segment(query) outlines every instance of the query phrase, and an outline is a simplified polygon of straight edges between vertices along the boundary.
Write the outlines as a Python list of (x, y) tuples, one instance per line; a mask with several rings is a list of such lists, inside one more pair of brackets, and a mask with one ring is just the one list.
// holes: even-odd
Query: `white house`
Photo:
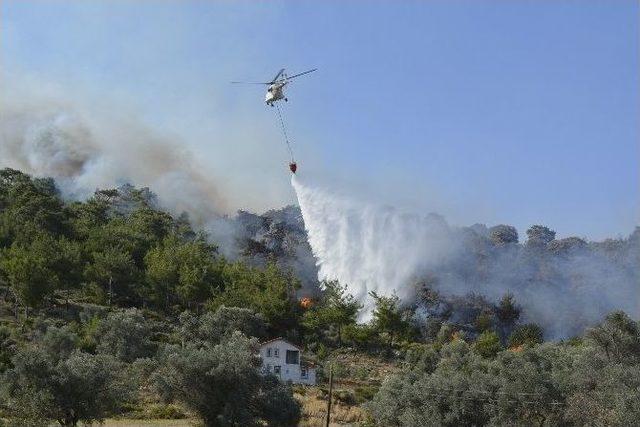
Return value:
[(296, 384), (316, 385), (316, 368), (312, 365), (303, 362), (301, 348), (281, 338), (276, 338), (260, 344), (260, 356), (262, 360), (262, 369), (264, 373), (269, 372), (274, 374), (284, 381), (290, 381)]

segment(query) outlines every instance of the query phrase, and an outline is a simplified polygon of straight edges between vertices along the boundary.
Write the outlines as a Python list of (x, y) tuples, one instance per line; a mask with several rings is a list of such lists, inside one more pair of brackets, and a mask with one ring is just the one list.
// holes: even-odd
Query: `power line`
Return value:
[(542, 393), (514, 392), (490, 391), (486, 390), (466, 389), (461, 389), (442, 387), (437, 387), (436, 390), (446, 390), (451, 392), (450, 394), (446, 394), (429, 391), (428, 390), (427, 395), (433, 397), (438, 397), (449, 398), (453, 397), (460, 400), (482, 401), (494, 403), (507, 403), (522, 404), (541, 405), (562, 406), (566, 403), (554, 400), (550, 402), (546, 401), (517, 400), (503, 399), (497, 399), (487, 396), (464, 396), (454, 394), (456, 393), (483, 393), (493, 395), (497, 394), (502, 395), (538, 396), (542, 397)]

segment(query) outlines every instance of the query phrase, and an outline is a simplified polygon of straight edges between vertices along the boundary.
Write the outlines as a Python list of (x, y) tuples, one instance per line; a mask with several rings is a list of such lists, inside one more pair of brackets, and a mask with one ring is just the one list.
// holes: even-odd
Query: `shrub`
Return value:
[(473, 346), (474, 350), (484, 358), (493, 358), (496, 354), (502, 350), (502, 346), (498, 334), (493, 331), (485, 331), (480, 335), (476, 341)]
[(517, 326), (509, 337), (508, 344), (509, 348), (518, 347), (524, 345), (534, 346), (543, 342), (543, 332), (541, 327), (534, 323)]

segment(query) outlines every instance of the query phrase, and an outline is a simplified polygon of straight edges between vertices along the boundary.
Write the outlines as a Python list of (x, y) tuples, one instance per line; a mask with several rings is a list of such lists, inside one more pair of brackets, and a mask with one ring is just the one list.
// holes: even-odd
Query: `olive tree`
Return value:
[(198, 331), (201, 338), (214, 343), (220, 342), (224, 338), (230, 337), (234, 332), (238, 331), (249, 337), (264, 338), (266, 334), (267, 327), (261, 315), (255, 313), (251, 310), (245, 308), (220, 306), (215, 312), (207, 312), (200, 317)]
[(122, 370), (116, 359), (108, 355), (93, 355), (75, 350), (71, 354), (59, 356), (48, 352), (45, 346), (30, 346), (17, 353), (12, 361), (13, 367), (5, 373), (3, 394), (7, 402), (8, 416), (17, 425), (45, 425), (51, 420), (56, 421), (62, 426), (77, 426), (79, 422), (89, 423), (102, 420), (116, 409), (126, 399), (130, 392), (130, 385), (121, 374)]
[(127, 309), (129, 310), (115, 311), (111, 313), (99, 323), (96, 333), (98, 343), (97, 348), (98, 352), (112, 355), (116, 357), (121, 361), (130, 363), (137, 359), (151, 356), (154, 351), (154, 347), (150, 340), (151, 329), (148, 323), (140, 311), (136, 309)]
[(284, 426), (295, 425), (300, 415), (298, 403), (294, 400), (290, 388), (270, 376), (264, 376), (258, 371), (261, 363), (257, 353), (257, 340), (244, 337), (240, 332), (236, 332), (217, 345), (190, 343), (183, 347), (173, 346), (165, 348), (161, 356), (161, 366), (151, 378), (156, 388), (164, 399), (180, 401), (200, 416), (206, 426), (253, 426), (261, 425)]

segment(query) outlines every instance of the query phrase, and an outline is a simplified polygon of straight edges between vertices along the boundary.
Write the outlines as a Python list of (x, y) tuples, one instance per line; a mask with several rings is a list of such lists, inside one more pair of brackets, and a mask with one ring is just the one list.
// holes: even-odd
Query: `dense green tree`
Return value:
[(92, 230), (105, 226), (109, 220), (109, 207), (107, 202), (94, 196), (83, 202), (77, 201), (70, 203), (67, 208), (71, 222), (74, 235), (78, 238), (83, 240), (88, 238)]
[(115, 356), (118, 360), (129, 363), (139, 358), (151, 357), (154, 353), (155, 347), (150, 339), (152, 331), (148, 321), (144, 317), (138, 309), (116, 310), (99, 322), (96, 333), (97, 349), (98, 352)]
[(16, 350), (16, 343), (12, 336), (11, 330), (6, 326), (0, 324), (0, 377), (5, 370), (11, 367), (11, 359)]
[(350, 325), (355, 325), (358, 312), (363, 306), (349, 293), (346, 285), (341, 285), (336, 281), (328, 281), (322, 283), (323, 293), (319, 300), (309, 309), (304, 314), (302, 321), (305, 328), (318, 336), (321, 336), (332, 328), (335, 329), (338, 345), (342, 345), (343, 333), (344, 328)]
[(378, 295), (377, 293), (372, 291), (369, 295), (375, 300), (375, 307), (373, 313), (372, 326), (378, 333), (383, 334), (388, 337), (388, 345), (392, 346), (399, 339), (410, 339), (417, 335), (411, 320), (407, 317), (408, 313), (401, 307), (400, 300), (397, 295), (387, 296)]
[(49, 328), (37, 342), (22, 349), (12, 359), (13, 367), (5, 373), (2, 393), (7, 402), (8, 416), (19, 425), (46, 425), (51, 421), (56, 421), (62, 426), (76, 426), (81, 421), (87, 423), (102, 420), (126, 400), (131, 390), (131, 386), (124, 376), (120, 364), (110, 355), (93, 355), (72, 349), (76, 336), (65, 328)]
[(500, 247), (512, 244), (518, 243), (518, 235), (517, 231), (514, 226), (504, 225), (499, 225), (492, 227), (488, 230), (489, 232), (490, 239), (494, 246)]
[(1, 263), (0, 267), (7, 282), (24, 305), (31, 307), (39, 307), (47, 296), (51, 294), (58, 284), (57, 279), (45, 254), (34, 252), (29, 248), (13, 244), (15, 245), (2, 253)]
[(575, 425), (581, 425), (626, 426), (635, 425), (640, 417), (640, 366), (637, 362), (632, 364), (622, 363), (616, 363), (607, 358), (601, 348), (588, 345), (578, 349), (576, 360), (572, 367), (570, 377), (570, 387), (571, 393), (567, 398), (565, 414), (565, 419)]
[(284, 335), (295, 333), (298, 327), (302, 311), (297, 301), (295, 293), (300, 286), (299, 280), (290, 273), (284, 272), (271, 262), (264, 269), (246, 266), (243, 262), (224, 263), (221, 273), (223, 291), (211, 300), (209, 306), (214, 311), (220, 306), (249, 308), (256, 313), (261, 314), (268, 326), (272, 335)]
[(508, 342), (508, 347), (517, 347), (523, 345), (533, 346), (543, 342), (543, 331), (540, 326), (534, 323), (530, 323), (522, 325), (516, 327), (509, 337)]
[(509, 335), (520, 317), (521, 309), (516, 303), (513, 294), (507, 292), (501, 299), (496, 309), (496, 314), (499, 324), (499, 331), (503, 340), (505, 340)]
[(481, 333), (490, 330), (494, 325), (494, 316), (493, 312), (487, 310), (483, 310), (480, 314), (478, 314), (474, 320), (474, 326), (477, 331)]
[(62, 235), (68, 232), (68, 220), (63, 208), (63, 202), (52, 179), (48, 178), (33, 178), (19, 171), (7, 168), (0, 170), (0, 222), (2, 226), (0, 233), (0, 244), (8, 246), (15, 241), (20, 244), (25, 245), (37, 235), (42, 234)]
[(228, 338), (235, 332), (240, 332), (249, 337), (255, 337), (261, 339), (267, 336), (267, 327), (261, 315), (255, 313), (249, 309), (236, 307), (229, 307), (221, 306), (214, 312), (207, 312), (198, 317), (189, 311), (185, 311), (178, 316), (179, 324), (177, 329), (183, 348), (186, 342), (217, 344), (222, 340)]
[(475, 352), (486, 358), (493, 358), (503, 349), (498, 334), (493, 331), (485, 331), (478, 337), (473, 346)]
[(562, 239), (556, 240), (549, 243), (548, 248), (551, 253), (559, 257), (567, 257), (574, 256), (578, 254), (583, 253), (588, 249), (587, 243), (583, 239), (576, 237), (570, 237)]
[(199, 320), (198, 335), (204, 340), (213, 343), (217, 343), (226, 338), (228, 338), (236, 332), (240, 332), (249, 337), (253, 337), (261, 339), (266, 337), (266, 325), (261, 315), (255, 313), (249, 309), (234, 307), (229, 307), (221, 306), (214, 312), (209, 312), (202, 315)]
[(155, 306), (164, 308), (166, 311), (171, 303), (172, 296), (176, 296), (176, 289), (178, 285), (179, 277), (179, 262), (175, 254), (177, 244), (174, 239), (167, 239), (162, 246), (157, 246), (149, 251), (145, 257), (146, 281), (150, 291), (144, 293)]
[(150, 250), (145, 257), (146, 274), (152, 300), (160, 307), (168, 308), (172, 295), (176, 295), (183, 305), (189, 306), (193, 303), (202, 303), (208, 298), (221, 286), (220, 271), (220, 264), (215, 259), (216, 248), (208, 244), (202, 239), (187, 241), (182, 240), (178, 235), (173, 234), (167, 237), (158, 245)]
[(81, 253), (78, 245), (64, 238), (56, 238), (48, 234), (38, 234), (26, 245), (15, 243), (0, 253), (0, 276), (4, 277), (9, 285), (20, 298), (23, 303), (30, 307), (40, 307), (47, 296), (51, 295), (57, 288), (70, 288), (78, 285), (81, 278)]
[(91, 253), (91, 263), (86, 266), (84, 276), (89, 283), (95, 285), (95, 289), (98, 291), (97, 302), (105, 303), (109, 305), (131, 301), (135, 301), (136, 297), (135, 285), (139, 284), (141, 274), (130, 255), (123, 247), (115, 246), (112, 247), (108, 246)]
[(180, 260), (178, 271), (179, 277), (176, 289), (176, 293), (181, 302), (188, 306), (193, 302), (198, 303), (204, 302), (208, 298), (215, 294), (222, 286), (220, 277), (221, 269), (220, 263), (216, 262), (214, 257), (216, 250), (214, 246), (208, 244), (201, 238), (182, 245), (179, 252), (175, 254)]
[(173, 218), (166, 212), (147, 206), (145, 206), (132, 212), (127, 221), (136, 232), (145, 237), (147, 248), (153, 244), (161, 241), (168, 236), (173, 226)]
[(530, 248), (545, 249), (549, 243), (555, 239), (556, 232), (552, 230), (545, 226), (539, 225), (533, 225), (526, 231), (527, 238), (526, 246)]
[(441, 345), (445, 344), (449, 342), (453, 339), (456, 332), (456, 328), (451, 324), (446, 322), (442, 323), (436, 335), (435, 340), (436, 343)]
[(371, 411), (377, 424), (381, 426), (417, 426), (421, 425), (464, 426), (485, 425), (491, 416), (485, 409), (484, 404), (488, 398), (487, 391), (495, 388), (495, 380), (490, 373), (489, 363), (471, 351), (469, 345), (462, 340), (456, 339), (442, 347), (439, 359), (435, 366), (433, 362), (424, 365), (428, 370), (413, 369), (405, 373), (390, 376), (384, 383), (368, 407)]
[(199, 332), (200, 322), (199, 317), (192, 312), (187, 310), (185, 310), (177, 316), (178, 323), (174, 329), (178, 339), (176, 341), (180, 342), (183, 348), (187, 342), (200, 340)]
[[(75, 352), (66, 358), (54, 363), (38, 350), (23, 350), (13, 360), (14, 367), (6, 373), (6, 379), (9, 385), (10, 405), (17, 413), (12, 415), (18, 418), (22, 417), (23, 408), (30, 410), (36, 409), (44, 419), (57, 421), (61, 426), (75, 426), (81, 421), (85, 422), (100, 421), (119, 406), (126, 398), (129, 390), (124, 380), (118, 377), (119, 368), (112, 357), (105, 355), (95, 355), (79, 352)], [(43, 405), (38, 408), (30, 408), (34, 405)], [(38, 396), (37, 401), (33, 401), (33, 395)]]
[(430, 347), (417, 354), (424, 357), (411, 356), (409, 369), (399, 374), (390, 376), (384, 383), (369, 406), (377, 425), (392, 426), (440, 425), (445, 426), (517, 425), (562, 425), (566, 423), (564, 408), (566, 394), (572, 390), (571, 377), (575, 361), (575, 354), (558, 345), (540, 346), (518, 352), (500, 351), (494, 359), (481, 358), (464, 340), (454, 339), (437, 353)]
[(562, 405), (564, 398), (562, 384), (558, 383), (554, 377), (553, 360), (561, 357), (562, 349), (537, 347), (526, 349), (520, 352), (505, 351), (500, 353), (495, 363), (495, 380), (499, 381), (500, 387), (495, 394), (496, 405), (486, 405), (486, 409), (491, 414), (491, 424), (496, 425), (530, 425), (551, 426), (561, 424), (563, 419), (563, 409)]
[(77, 334), (71, 331), (69, 327), (64, 327), (48, 326), (45, 332), (38, 341), (38, 347), (55, 360), (58, 360), (69, 357), (77, 348), (79, 343), (79, 338)]
[(350, 345), (352, 345), (362, 350), (370, 350), (379, 347), (380, 343), (379, 335), (376, 329), (369, 323), (360, 324), (354, 323), (345, 326), (342, 332), (344, 337), (344, 341)]
[(606, 355), (607, 359), (620, 363), (640, 363), (640, 325), (622, 311), (616, 311), (608, 315), (603, 323), (589, 330), (587, 334), (588, 339), (598, 348), (602, 350)]

